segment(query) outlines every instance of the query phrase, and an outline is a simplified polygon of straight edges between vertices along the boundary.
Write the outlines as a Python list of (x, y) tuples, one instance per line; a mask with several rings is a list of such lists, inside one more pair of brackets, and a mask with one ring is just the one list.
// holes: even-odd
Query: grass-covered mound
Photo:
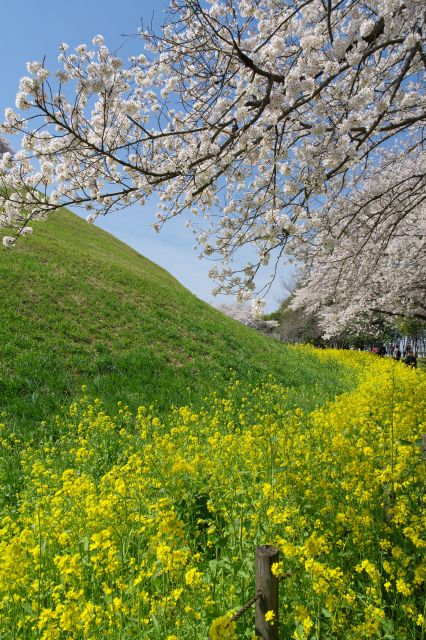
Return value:
[(35, 224), (35, 233), (12, 249), (0, 248), (1, 301), (0, 306), (0, 411), (6, 412), (18, 426), (25, 425), (33, 433), (41, 419), (48, 422), (64, 402), (68, 403), (79, 394), (82, 384), (87, 384), (89, 393), (101, 398), (111, 410), (119, 400), (133, 408), (141, 404), (156, 404), (161, 411), (173, 404), (197, 403), (209, 390), (225, 388), (232, 368), (242, 383), (255, 383), (270, 373), (288, 386), (309, 386), (309, 402), (318, 402), (339, 390), (339, 368), (332, 364), (322, 364), (308, 354), (296, 354), (285, 347), (228, 318), (195, 297), (169, 274), (118, 240), (67, 211), (63, 211), (50, 221)]
[(311, 352), (311, 358), (336, 359), (360, 372), (358, 387), (311, 413), (295, 406), (296, 392), (269, 379), (253, 387), (250, 394), (241, 395), (241, 385), (235, 379), (224, 394), (209, 396), (202, 408), (180, 407), (165, 420), (143, 406), (134, 414), (121, 405), (114, 416), (106, 415), (100, 402), (83, 396), (58, 421), (59, 439), (42, 447), (27, 447), (3, 438), (3, 446), (19, 447), (24, 476), (19, 510), (4, 518), (0, 531), (0, 636), (6, 640), (128, 640), (135, 638), (166, 640), (204, 640), (210, 634), (213, 640), (252, 639), (254, 628), (252, 609), (235, 624), (225, 614), (244, 603), (254, 592), (253, 562), (256, 545), (270, 543), (280, 548), (281, 562), (274, 571), (289, 574), (280, 586), (279, 637), (300, 640), (420, 639), (424, 637), (426, 518), (425, 486), (426, 462), (420, 440), (425, 430), (426, 376), (401, 364), (367, 354)]

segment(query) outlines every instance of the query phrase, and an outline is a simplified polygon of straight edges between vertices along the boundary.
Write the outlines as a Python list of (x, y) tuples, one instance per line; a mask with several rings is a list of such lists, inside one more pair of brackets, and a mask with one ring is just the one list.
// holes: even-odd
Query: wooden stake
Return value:
[[(255, 626), (255, 632), (257, 636), (263, 640), (278, 640), (278, 579), (273, 575), (271, 570), (272, 564), (279, 561), (279, 552), (277, 548), (269, 545), (266, 545), (256, 548), (255, 579), (255, 584), (256, 594), (261, 594), (256, 603)], [(265, 614), (271, 610), (274, 614), (273, 624), (265, 621)]]

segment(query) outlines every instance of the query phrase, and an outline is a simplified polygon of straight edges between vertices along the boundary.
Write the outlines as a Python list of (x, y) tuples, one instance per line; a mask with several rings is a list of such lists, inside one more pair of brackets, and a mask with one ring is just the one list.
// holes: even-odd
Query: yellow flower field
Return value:
[[(113, 418), (103, 412), (101, 403), (84, 396), (58, 419), (59, 438), (41, 447), (22, 447), (21, 457), (24, 479), (18, 507), (2, 517), (0, 532), (0, 638), (7, 640), (120, 640), (140, 638), (167, 640), (253, 638), (253, 611), (232, 624), (229, 615), (254, 594), (254, 548), (263, 543), (280, 547), (280, 562), (273, 571), (292, 573), (280, 586), (279, 638), (300, 640), (380, 638), (384, 639), (425, 638), (426, 460), (421, 437), (425, 434), (426, 376), (397, 362), (352, 352), (317, 351), (318, 358), (337, 358), (358, 381), (354, 389), (308, 414), (294, 404), (292, 392), (271, 379), (242, 395), (235, 379), (225, 397), (206, 397), (203, 409), (175, 408), (163, 423), (149, 407), (140, 407), (136, 416), (122, 405)], [(2, 436), (6, 448), (11, 441)]]

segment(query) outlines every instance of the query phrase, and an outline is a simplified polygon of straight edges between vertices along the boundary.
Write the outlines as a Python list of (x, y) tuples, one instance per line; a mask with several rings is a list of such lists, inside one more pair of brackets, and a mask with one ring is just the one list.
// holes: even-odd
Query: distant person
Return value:
[(411, 350), (407, 350), (404, 360), (404, 363), (409, 366), (413, 368), (417, 368), (417, 360), (416, 356)]
[(377, 354), (379, 353), (379, 349), (378, 346), (374, 345), (371, 350), (373, 352), (371, 353)]
[(399, 361), (401, 358), (401, 352), (398, 346), (395, 346), (393, 352), (393, 359), (397, 361)]
[(385, 356), (387, 354), (386, 347), (384, 345), (380, 345), (377, 352), (379, 356)]

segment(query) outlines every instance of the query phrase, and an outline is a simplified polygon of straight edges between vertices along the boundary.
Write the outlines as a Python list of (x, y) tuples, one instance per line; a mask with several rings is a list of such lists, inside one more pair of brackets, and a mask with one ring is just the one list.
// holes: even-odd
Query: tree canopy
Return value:
[[(16, 230), (3, 243), (12, 246), (17, 236), (27, 233), (31, 219), (45, 216), (63, 204), (86, 206), (89, 221), (135, 202), (142, 205), (153, 192), (159, 194), (160, 203), (155, 228), (159, 230), (168, 219), (186, 211), (204, 255), (221, 260), (210, 272), (220, 292), (237, 293), (242, 301), (256, 293), (256, 275), (266, 267), (272, 281), (284, 256), (303, 264), (303, 286), (297, 293), (298, 304), (308, 303), (320, 309), (326, 327), (332, 332), (363, 309), (425, 318), (424, 288), (426, 280), (425, 155), (426, 84), (425, 15), (424, 0), (212, 0), (173, 0), (160, 34), (141, 29), (144, 52), (124, 62), (108, 50), (101, 35), (93, 38), (93, 49), (81, 44), (71, 53), (66, 44), (60, 45), (60, 70), (52, 74), (42, 62), (28, 62), (28, 77), (21, 78), (15, 109), (7, 109), (2, 132), (23, 134), (21, 150), (13, 157), (7, 152), (0, 163), (2, 223)], [(256, 248), (258, 258), (240, 269), (233, 262), (236, 252), (247, 244)]]

